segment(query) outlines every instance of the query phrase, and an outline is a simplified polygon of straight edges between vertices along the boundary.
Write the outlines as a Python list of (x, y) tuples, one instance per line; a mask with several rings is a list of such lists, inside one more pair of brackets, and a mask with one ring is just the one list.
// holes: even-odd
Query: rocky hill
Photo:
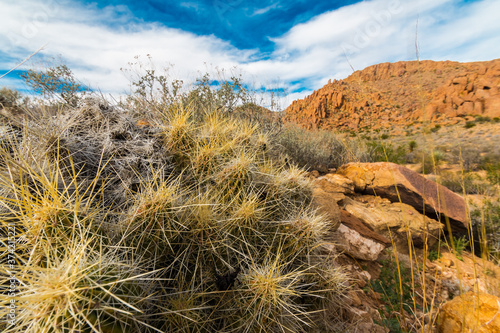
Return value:
[(441, 124), (456, 123), (463, 120), (466, 115), (478, 115), (491, 118), (500, 117), (500, 59), (483, 62), (463, 63), (448, 61), (439, 62), (431, 61), (417, 61), (377, 64), (355, 72), (345, 80), (334, 80), (304, 99), (295, 101), (285, 110), (284, 121), (300, 124), (309, 129), (323, 128), (328, 129), (333, 128), (348, 130), (387, 128), (393, 125), (406, 125), (414, 122), (428, 120)]

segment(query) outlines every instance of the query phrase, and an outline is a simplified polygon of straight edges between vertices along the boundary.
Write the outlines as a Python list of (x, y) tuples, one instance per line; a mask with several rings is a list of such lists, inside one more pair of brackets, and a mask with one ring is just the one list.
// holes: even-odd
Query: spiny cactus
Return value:
[[(1, 153), (0, 172), (4, 175), (0, 190), (5, 202), (2, 211), (5, 221), (14, 221), (21, 233), (33, 237), (20, 253), (17, 275), (21, 283), (16, 298), (20, 325), (28, 332), (275, 332), (303, 332), (316, 325), (315, 320), (325, 309), (338, 304), (346, 278), (339, 269), (323, 264), (329, 232), (329, 221), (311, 206), (312, 187), (303, 170), (270, 158), (267, 147), (272, 143), (258, 127), (212, 110), (196, 115), (192, 105), (168, 105), (151, 109), (149, 126), (136, 126), (131, 114), (111, 107), (99, 108), (84, 103), (80, 108), (67, 108), (57, 115), (59, 121), (45, 122), (46, 126), (60, 126), (50, 132), (59, 134), (51, 141), (58, 143), (38, 150), (38, 162), (27, 158), (22, 147), (27, 142), (37, 140), (46, 132), (42, 126), (36, 131), (23, 131), (18, 147)], [(13, 167), (21, 170), (16, 178), (5, 176)], [(8, 271), (1, 271), (2, 284), (7, 283)], [(15, 327), (2, 324), (5, 332), (15, 332)], [(88, 114), (96, 114), (92, 121)]]

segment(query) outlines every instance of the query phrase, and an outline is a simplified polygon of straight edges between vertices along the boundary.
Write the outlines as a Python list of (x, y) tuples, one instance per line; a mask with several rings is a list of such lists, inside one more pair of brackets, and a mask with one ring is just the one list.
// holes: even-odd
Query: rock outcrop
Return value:
[(353, 181), (356, 191), (389, 199), (392, 202), (400, 202), (410, 205), (419, 211), (446, 224), (448, 220), (453, 231), (463, 233), (467, 230), (468, 225), (466, 205), (463, 197), (409, 169), (393, 163), (383, 162), (377, 163), (350, 163), (339, 168), (337, 172)]
[(500, 332), (500, 298), (483, 293), (470, 292), (457, 297), (443, 305), (438, 316), (437, 327), (438, 333), (450, 333), (473, 332), (477, 333)]
[(337, 204), (336, 198), (333, 194), (326, 191), (320, 187), (315, 187), (313, 190), (313, 205), (317, 208), (319, 212), (325, 215), (328, 219), (330, 223), (330, 227), (332, 231), (337, 230), (341, 222), (340, 217), (340, 210)]
[(398, 124), (404, 125), (419, 120), (431, 120), (437, 123), (447, 123), (451, 118), (469, 115), (479, 115), (493, 117), (500, 117), (500, 59), (490, 61), (469, 63), (422, 61), (415, 61), (377, 64), (355, 72), (345, 80), (334, 80), (304, 99), (294, 101), (285, 111), (284, 120), (312, 129), (320, 128), (329, 129), (356, 130), (368, 127), (375, 129)]
[(436, 221), (418, 213), (412, 206), (402, 203), (391, 203), (389, 200), (373, 196), (358, 196), (360, 197), (348, 198), (343, 202), (343, 209), (344, 209), (362, 221), (379, 234), (383, 236), (387, 239), (391, 239), (399, 249), (408, 248), (409, 244), (408, 237), (416, 247), (422, 247), (425, 242), (429, 247), (435, 244), (442, 229), (442, 224)]
[[(446, 240), (437, 241), (444, 228), (444, 224), (423, 214), (413, 206), (441, 214), (441, 222), (449, 219), (457, 230), (466, 229), (461, 215), (449, 207), (461, 207), (465, 210), (465, 203), (462, 197), (453, 193), (449, 197), (445, 188), (406, 168), (390, 163), (352, 163), (340, 167), (337, 172), (321, 176), (316, 172), (309, 173), (314, 185), (314, 200), (318, 208), (332, 220), (333, 229), (331, 241), (323, 244), (326, 254), (336, 253), (336, 260), (352, 278), (352, 283), (347, 293), (345, 301), (348, 306), (345, 313), (347, 321), (353, 324), (356, 332), (388, 332), (387, 318), (396, 318), (393, 311), (400, 312), (399, 304), (389, 304), (392, 299), (383, 293), (393, 293), (395, 288), (416, 286), (419, 295), (414, 299), (418, 303), (425, 299), (427, 305), (434, 304), (431, 312), (425, 313), (417, 308), (405, 309), (399, 319), (405, 321), (406, 327), (411, 332), (432, 332), (449, 333), (470, 331), (479, 332), (497, 332), (500, 315), (500, 303), (495, 308), (500, 284), (500, 268), (493, 263), (465, 251), (455, 251), (444, 245)], [(393, 265), (393, 259), (399, 261), (398, 272)], [(469, 291), (480, 293), (476, 300)], [(373, 286), (384, 286), (382, 291)], [(409, 279), (412, 269), (414, 279)], [(397, 260), (393, 258), (397, 252)]]

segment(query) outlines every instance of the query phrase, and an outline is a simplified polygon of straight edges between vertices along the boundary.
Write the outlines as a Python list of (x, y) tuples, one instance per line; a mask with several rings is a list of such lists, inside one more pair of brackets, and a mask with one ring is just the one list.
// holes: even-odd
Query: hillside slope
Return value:
[(484, 62), (463, 63), (447, 61), (440, 62), (430, 61), (415, 61), (377, 64), (355, 72), (345, 80), (334, 80), (304, 99), (295, 101), (285, 111), (284, 121), (299, 124), (309, 129), (318, 128), (348, 130), (387, 128), (394, 124), (404, 125), (416, 121), (431, 120), (437, 123), (456, 123), (466, 115), (478, 115), (492, 117), (500, 117), (500, 59)]

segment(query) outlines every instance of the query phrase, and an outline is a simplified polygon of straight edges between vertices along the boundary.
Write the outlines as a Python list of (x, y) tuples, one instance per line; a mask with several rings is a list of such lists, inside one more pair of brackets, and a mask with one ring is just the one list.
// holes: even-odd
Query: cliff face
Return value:
[(486, 62), (462, 63), (447, 61), (442, 62), (426, 61), (416, 61), (378, 64), (356, 72), (344, 80), (334, 80), (304, 99), (295, 101), (285, 111), (284, 121), (299, 124), (309, 129), (322, 128), (328, 129), (333, 128), (344, 130), (357, 130), (365, 127), (374, 129), (388, 127), (394, 124), (406, 124), (416, 121), (431, 120), (437, 123), (446, 123), (454, 118), (469, 115), (479, 115), (491, 117), (500, 117), (500, 58)]

